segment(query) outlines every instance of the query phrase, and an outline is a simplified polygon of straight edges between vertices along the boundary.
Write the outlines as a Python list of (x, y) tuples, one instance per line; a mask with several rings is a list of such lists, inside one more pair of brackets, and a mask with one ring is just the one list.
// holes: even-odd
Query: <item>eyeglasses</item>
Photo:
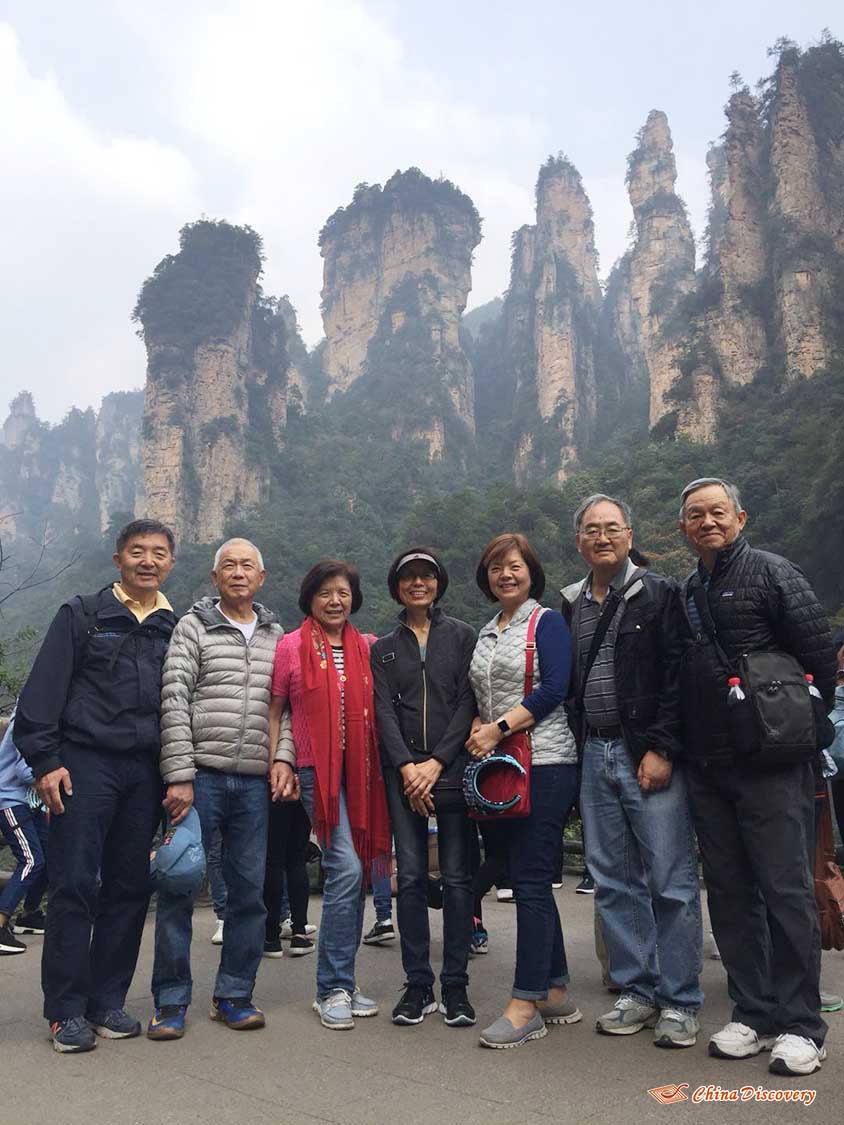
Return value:
[(593, 540), (603, 536), (612, 541), (622, 538), (625, 532), (630, 530), (629, 526), (621, 526), (613, 524), (602, 527), (595, 525), (588, 525), (580, 530), (579, 533), (582, 539)]

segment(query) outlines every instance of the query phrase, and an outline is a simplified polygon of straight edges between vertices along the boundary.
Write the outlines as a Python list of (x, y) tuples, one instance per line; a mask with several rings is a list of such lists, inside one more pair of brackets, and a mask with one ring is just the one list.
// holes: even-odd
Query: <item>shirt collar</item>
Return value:
[[(613, 576), (608, 586), (608, 594), (622, 586), (632, 575), (636, 569), (636, 565), (628, 558), (625, 563)], [(591, 570), (583, 590), (584, 597), (590, 602), (593, 600), (592, 589), (592, 581), (593, 575)]]
[(120, 582), (115, 582), (112, 587), (115, 597), (123, 604), (136, 616), (141, 613), (145, 616), (162, 609), (172, 611), (172, 606), (160, 589), (156, 591), (156, 599), (153, 608), (149, 610), (143, 609), (140, 602), (130, 596), (123, 588)]

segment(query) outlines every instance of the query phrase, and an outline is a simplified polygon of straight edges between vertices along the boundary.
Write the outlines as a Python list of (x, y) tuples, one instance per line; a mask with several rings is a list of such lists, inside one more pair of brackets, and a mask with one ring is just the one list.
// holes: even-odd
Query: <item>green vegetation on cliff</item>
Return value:
[(179, 236), (180, 253), (165, 256), (142, 287), (131, 318), (141, 325), (139, 332), (147, 344), (164, 350), (163, 366), (177, 366), (179, 357), (186, 364), (196, 346), (227, 338), (242, 316), (250, 292), (261, 272), (262, 244), (260, 236), (248, 226), (238, 227), (223, 221), (203, 219), (182, 227)]
[(377, 245), (382, 230), (395, 211), (419, 215), (429, 213), (435, 216), (441, 237), (447, 240), (452, 236), (449, 212), (456, 211), (468, 220), (472, 247), (480, 241), (481, 220), (471, 198), (446, 179), (431, 179), (414, 166), (403, 172), (397, 171), (384, 185), (360, 183), (355, 189), (352, 203), (345, 207), (339, 207), (327, 220), (319, 235), (319, 245), (323, 246), (327, 241), (340, 239), (358, 224), (367, 224), (367, 230), (372, 232), (371, 240)]

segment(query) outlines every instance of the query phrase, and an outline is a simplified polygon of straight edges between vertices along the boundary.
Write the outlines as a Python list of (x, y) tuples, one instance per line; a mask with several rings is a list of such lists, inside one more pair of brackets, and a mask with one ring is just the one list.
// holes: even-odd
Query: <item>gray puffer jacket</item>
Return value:
[(217, 598), (205, 597), (177, 622), (163, 666), (161, 717), (161, 773), (166, 784), (193, 781), (197, 765), (228, 773), (266, 775), (269, 761), (269, 711), (271, 680), (276, 646), (283, 632), (274, 614), (255, 602), (253, 607), (259, 620), (248, 646), (242, 633), (219, 612)]

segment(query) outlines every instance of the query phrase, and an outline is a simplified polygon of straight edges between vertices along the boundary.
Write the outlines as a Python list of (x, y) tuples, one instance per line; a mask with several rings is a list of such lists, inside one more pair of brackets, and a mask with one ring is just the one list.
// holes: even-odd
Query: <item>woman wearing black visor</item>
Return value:
[(470, 857), (470, 824), (462, 794), (462, 776), (468, 759), (464, 746), (477, 708), (467, 674), (477, 636), (470, 625), (446, 615), (437, 604), (449, 585), (446, 570), (438, 556), (427, 547), (412, 547), (397, 557), (386, 578), (391, 595), (402, 606), (396, 630), (376, 642), (371, 651), (377, 721), (390, 817), (395, 841), (398, 885), (397, 911), (406, 984), (402, 997), (392, 1013), (394, 1024), (417, 1025), (438, 1007), (433, 990), (427, 903), (428, 817), (436, 814), (443, 897), (443, 931), (442, 1002), (439, 1006), (449, 1027), (475, 1024), (475, 1014), (467, 995), (467, 961), (472, 929), (473, 902)]

